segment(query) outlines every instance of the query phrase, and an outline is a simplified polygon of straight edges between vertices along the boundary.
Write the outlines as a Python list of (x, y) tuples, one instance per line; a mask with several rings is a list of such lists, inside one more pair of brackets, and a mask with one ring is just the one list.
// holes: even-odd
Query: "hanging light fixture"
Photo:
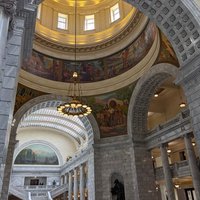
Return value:
[(75, 34), (74, 53), (74, 70), (72, 78), (72, 83), (70, 83), (69, 92), (68, 90), (69, 94), (68, 95), (72, 97), (72, 100), (66, 103), (64, 103), (62, 104), (57, 107), (57, 111), (61, 114), (65, 116), (76, 116), (81, 117), (89, 115), (92, 111), (91, 107), (90, 107), (85, 104), (81, 102), (81, 94), (80, 79), (77, 70), (77, 30), (76, 26), (77, 18), (77, 0), (75, 0)]

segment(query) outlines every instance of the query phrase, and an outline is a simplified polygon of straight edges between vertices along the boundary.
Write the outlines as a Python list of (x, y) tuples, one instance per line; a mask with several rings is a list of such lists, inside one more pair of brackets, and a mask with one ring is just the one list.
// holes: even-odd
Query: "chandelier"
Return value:
[(81, 98), (81, 94), (80, 79), (77, 70), (77, 31), (76, 27), (77, 15), (77, 0), (75, 0), (75, 30), (74, 57), (74, 70), (72, 78), (72, 83), (70, 83), (68, 94), (72, 99), (71, 101), (61, 104), (58, 106), (57, 107), (57, 111), (61, 114), (65, 116), (76, 116), (81, 117), (89, 115), (92, 111), (91, 107), (87, 106), (86, 104), (82, 103)]

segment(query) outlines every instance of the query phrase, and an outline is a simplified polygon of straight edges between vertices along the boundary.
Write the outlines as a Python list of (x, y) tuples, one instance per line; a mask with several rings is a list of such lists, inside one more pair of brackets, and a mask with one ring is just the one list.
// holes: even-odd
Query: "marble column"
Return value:
[(78, 200), (78, 177), (77, 168), (75, 168), (74, 171), (74, 200)]
[(63, 199), (66, 200), (66, 190), (63, 194)]
[(195, 153), (192, 145), (191, 136), (188, 134), (184, 136), (184, 140), (187, 156), (187, 157), (189, 164), (190, 170), (191, 172), (193, 185), (195, 190), (197, 200), (198, 199), (200, 199), (200, 172), (197, 165)]
[(67, 176), (69, 175), (65, 174), (64, 177), (65, 177), (64, 184), (67, 184), (68, 179)]
[(160, 147), (162, 163), (164, 175), (165, 182), (168, 198), (170, 200), (175, 200), (174, 186), (173, 185), (172, 176), (170, 167), (168, 158), (167, 149), (165, 144), (164, 144)]
[(61, 185), (64, 185), (64, 175), (62, 175), (61, 178)]
[(65, 174), (65, 184), (69, 183), (68, 182), (68, 178), (69, 180), (68, 175), (69, 174)]
[(82, 164), (80, 167), (80, 200), (85, 200), (85, 183), (84, 185), (85, 180), (84, 167)]
[(72, 200), (72, 172), (69, 172), (68, 176), (69, 174), (69, 179), (68, 182), (69, 180), (68, 185), (68, 200)]

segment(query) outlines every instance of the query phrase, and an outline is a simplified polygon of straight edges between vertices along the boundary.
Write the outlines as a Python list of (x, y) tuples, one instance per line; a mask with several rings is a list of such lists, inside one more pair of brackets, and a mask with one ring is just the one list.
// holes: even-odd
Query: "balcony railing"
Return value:
[[(188, 161), (186, 160), (184, 161), (177, 162), (175, 163), (170, 165), (170, 167), (173, 179), (174, 178), (178, 178), (188, 176), (192, 175), (191, 174), (190, 169), (188, 163)], [(157, 167), (159, 168), (155, 168), (155, 172), (156, 180), (163, 180), (164, 178), (163, 167)]]
[(189, 110), (184, 110), (184, 111), (180, 113), (174, 118), (169, 121), (162, 124), (161, 124), (154, 129), (152, 130), (147, 134), (145, 139), (147, 144), (147, 148), (150, 149), (154, 148), (160, 145), (160, 144), (169, 142), (190, 132), (192, 132), (192, 129), (190, 119)]

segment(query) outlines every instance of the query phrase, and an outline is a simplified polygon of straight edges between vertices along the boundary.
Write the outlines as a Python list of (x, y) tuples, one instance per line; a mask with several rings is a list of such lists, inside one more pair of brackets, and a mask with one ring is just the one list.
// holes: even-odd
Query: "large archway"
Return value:
[[(166, 63), (161, 63), (163, 64), (158, 64), (152, 67), (150, 71), (143, 75), (138, 82), (135, 88), (130, 101), (128, 113), (128, 118), (127, 122), (128, 128), (128, 133), (131, 138), (132, 136), (133, 145), (132, 160), (134, 167), (133, 166), (134, 178), (134, 182), (135, 188), (134, 186), (135, 199), (142, 199), (146, 200), (151, 199), (159, 199), (158, 194), (155, 190), (155, 180), (152, 162), (150, 152), (146, 149), (146, 145), (144, 139), (147, 132), (147, 120), (148, 110), (150, 102), (151, 97), (154, 93), (155, 89), (160, 85), (167, 79), (170, 77), (176, 77), (178, 69), (174, 66)], [(145, 177), (139, 177), (138, 174), (145, 174)]]
[(167, 37), (171, 43), (174, 49), (179, 60), (181, 66), (183, 66), (190, 61), (195, 57), (199, 55), (200, 49), (200, 39), (199, 24), (197, 19), (197, 15), (192, 14), (199, 12), (199, 8), (195, 1), (191, 1), (161, 0), (148, 1), (142, 0), (143, 1), (133, 0), (125, 0), (137, 8), (157, 24), (157, 25), (161, 30)]
[[(60, 97), (53, 95), (44, 95), (35, 98), (29, 101), (22, 106), (16, 113), (13, 118), (11, 129), (9, 144), (8, 149), (8, 154), (6, 160), (6, 168), (4, 171), (3, 184), (2, 188), (5, 193), (10, 188), (6, 186), (9, 185), (12, 168), (14, 151), (15, 149), (17, 129), (20, 127), (26, 126), (26, 123), (31, 119), (27, 119), (34, 113), (39, 115), (44, 114), (44, 116), (48, 114), (45, 110), (49, 108), (55, 107), (68, 99), (68, 97)], [(75, 120), (69, 119), (68, 121), (72, 126), (76, 125), (79, 126), (79, 131), (75, 131), (66, 124), (60, 124), (60, 126), (54, 127), (53, 122), (49, 125), (45, 123), (45, 119), (40, 126), (47, 127), (63, 131), (69, 132), (71, 137), (78, 143), (78, 145), (84, 148), (80, 148), (80, 152), (76, 151), (75, 158), (79, 153), (84, 151), (85, 147), (87, 148), (92, 146), (96, 140), (99, 140), (100, 136), (100, 132), (96, 120), (92, 115)], [(33, 127), (39, 126), (38, 122), (34, 121)], [(52, 116), (55, 120), (58, 116), (52, 113)], [(59, 122), (63, 120), (59, 117)], [(42, 114), (37, 112), (42, 111)], [(38, 120), (41, 117), (37, 116)], [(58, 125), (58, 123), (55, 124)], [(60, 116), (63, 117), (65, 116)]]
[(141, 77), (137, 84), (135, 89), (132, 95), (130, 102), (128, 114), (128, 131), (129, 135), (136, 134), (145, 134), (147, 130), (147, 117), (150, 100), (151, 96), (153, 96), (155, 89), (164, 82), (167, 78), (172, 77), (176, 78), (176, 77), (178, 70), (176, 67), (170, 64), (166, 63), (162, 63), (156, 65), (151, 68), (151, 70)]

